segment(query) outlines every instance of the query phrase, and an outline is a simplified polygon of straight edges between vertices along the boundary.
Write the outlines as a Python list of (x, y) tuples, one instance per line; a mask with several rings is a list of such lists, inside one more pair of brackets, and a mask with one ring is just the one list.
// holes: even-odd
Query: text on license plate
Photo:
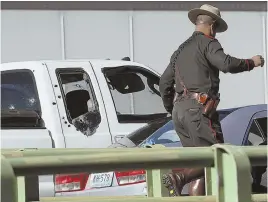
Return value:
[(97, 173), (91, 174), (90, 181), (90, 186), (93, 188), (95, 188), (108, 187), (112, 185), (113, 176), (114, 172), (108, 172), (106, 173)]

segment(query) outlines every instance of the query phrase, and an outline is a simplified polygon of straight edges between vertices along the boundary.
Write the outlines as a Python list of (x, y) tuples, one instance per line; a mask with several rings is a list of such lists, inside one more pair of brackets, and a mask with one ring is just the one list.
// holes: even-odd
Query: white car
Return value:
[[(133, 171), (117, 172), (98, 173), (90, 174), (86, 173), (69, 175), (56, 175), (55, 178), (56, 196), (130, 196), (147, 195), (147, 191), (146, 174), (145, 170), (131, 170)], [(132, 148), (136, 147), (142, 142), (149, 136), (162, 126), (166, 124), (172, 117), (166, 117), (155, 120), (148, 123), (143, 127), (122, 138), (116, 143), (109, 146), (111, 148), (123, 148), (125, 147)]]
[(55, 188), (56, 196), (104, 196), (141, 195), (147, 195), (146, 178), (145, 170), (134, 170), (136, 171), (114, 172), (98, 173), (94, 174), (82, 173), (77, 174), (61, 175), (55, 175)]

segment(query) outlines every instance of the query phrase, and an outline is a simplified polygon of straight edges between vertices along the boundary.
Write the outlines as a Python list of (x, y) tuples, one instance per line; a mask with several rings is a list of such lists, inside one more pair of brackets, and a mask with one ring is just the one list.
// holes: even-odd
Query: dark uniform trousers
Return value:
[(217, 112), (215, 112), (211, 119), (208, 118), (203, 115), (202, 112), (204, 106), (196, 101), (197, 100), (182, 96), (179, 96), (175, 102), (172, 113), (172, 118), (174, 122), (175, 129), (180, 138), (181, 142), (184, 147), (201, 147), (210, 146), (217, 143), (223, 143), (224, 141), (221, 126), (219, 121), (219, 117)]
[[(174, 124), (175, 129), (180, 138), (183, 147), (201, 147), (210, 146), (217, 143), (223, 143), (224, 141), (223, 135), (221, 127), (219, 120), (219, 117), (217, 112), (214, 113), (211, 119), (208, 118), (203, 115), (202, 112), (204, 106), (196, 101), (197, 100), (186, 97), (181, 96), (175, 101), (172, 113), (172, 117)], [(189, 195), (192, 196), (205, 195), (205, 187), (204, 170), (198, 169), (195, 174), (196, 179), (189, 183), (189, 189), (188, 187)], [(187, 172), (187, 169), (182, 169), (181, 172)]]

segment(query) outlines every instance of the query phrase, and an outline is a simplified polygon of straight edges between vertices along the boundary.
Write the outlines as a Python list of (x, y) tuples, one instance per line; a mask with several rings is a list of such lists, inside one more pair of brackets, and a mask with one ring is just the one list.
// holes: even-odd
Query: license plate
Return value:
[(90, 181), (90, 186), (93, 188), (97, 188), (108, 187), (112, 185), (112, 183), (114, 172), (108, 172), (106, 173), (97, 173), (91, 174)]

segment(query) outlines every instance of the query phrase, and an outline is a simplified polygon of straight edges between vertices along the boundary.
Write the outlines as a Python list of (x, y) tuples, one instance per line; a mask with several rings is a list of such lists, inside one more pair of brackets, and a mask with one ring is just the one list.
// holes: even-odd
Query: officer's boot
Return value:
[(191, 182), (190, 184), (189, 182), (189, 195), (192, 196), (204, 196), (205, 194), (205, 178), (203, 177), (201, 178)]
[(181, 171), (174, 173), (175, 172), (166, 174), (165, 173), (162, 177), (162, 181), (165, 187), (168, 189), (170, 198), (171, 197), (180, 196), (183, 188), (186, 184), (191, 182), (204, 176), (204, 168), (192, 168), (188, 169), (184, 169)]

